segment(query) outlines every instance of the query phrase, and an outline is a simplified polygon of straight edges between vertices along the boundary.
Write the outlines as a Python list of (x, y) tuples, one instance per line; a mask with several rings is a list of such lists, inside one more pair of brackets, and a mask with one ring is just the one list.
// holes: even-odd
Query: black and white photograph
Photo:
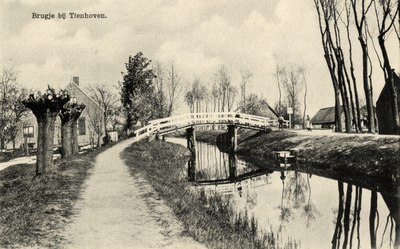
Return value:
[(400, 249), (400, 0), (59, 0), (0, 0), (0, 248), (111, 249), (319, 249), (323, 248), (364, 249)]

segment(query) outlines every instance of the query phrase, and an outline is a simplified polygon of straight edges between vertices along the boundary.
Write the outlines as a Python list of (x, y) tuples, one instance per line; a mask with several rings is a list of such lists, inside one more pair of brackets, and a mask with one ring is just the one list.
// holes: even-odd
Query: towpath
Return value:
[(196, 242), (191, 238), (181, 236), (182, 226), (171, 211), (157, 195), (149, 183), (139, 175), (131, 176), (128, 167), (120, 158), (120, 152), (136, 140), (130, 139), (119, 143), (98, 155), (92, 174), (86, 182), (86, 188), (81, 199), (76, 204), (77, 215), (73, 217), (73, 221), (66, 229), (65, 236), (69, 242), (65, 248), (94, 248), (98, 249), (105, 248), (136, 248), (140, 249), (151, 248), (205, 248), (204, 246)]

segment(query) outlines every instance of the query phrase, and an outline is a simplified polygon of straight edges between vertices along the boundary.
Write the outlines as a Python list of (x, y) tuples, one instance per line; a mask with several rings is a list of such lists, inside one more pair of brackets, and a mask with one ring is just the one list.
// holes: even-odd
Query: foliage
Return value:
[(133, 57), (129, 56), (129, 60), (126, 64), (126, 68), (127, 72), (123, 73), (123, 80), (120, 84), (120, 90), (121, 100), (127, 120), (127, 127), (130, 128), (131, 126), (139, 121), (142, 125), (147, 123), (154, 116), (154, 112), (152, 104), (152, 99), (154, 92), (153, 79), (156, 77), (152, 69), (147, 69), (151, 62), (140, 52)]
[(259, 97), (256, 93), (255, 95), (254, 93), (247, 96), (244, 103), (242, 101), (240, 104), (239, 111), (248, 114), (259, 116), (265, 116), (268, 111), (270, 107), (267, 102), (267, 100), (263, 97)]

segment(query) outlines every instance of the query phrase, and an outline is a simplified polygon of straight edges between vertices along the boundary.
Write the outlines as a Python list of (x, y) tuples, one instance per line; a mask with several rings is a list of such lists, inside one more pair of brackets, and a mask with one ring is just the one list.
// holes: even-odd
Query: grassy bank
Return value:
[(268, 134), (264, 133), (258, 133), (250, 139), (242, 140), (239, 144), (239, 148), (237, 153), (249, 160), (259, 162), (264, 162), (273, 158), (273, 151), (286, 150), (296, 150), (298, 166), (301, 169), (307, 168), (330, 172), (336, 174), (362, 174), (379, 179), (385, 177), (399, 174), (400, 155), (399, 151), (400, 143), (400, 137), (360, 136), (348, 134), (338, 135), (323, 135), (303, 134), (292, 132), (282, 132), (276, 131)]
[(35, 177), (35, 164), (26, 164), (14, 165), (0, 171), (0, 182), (2, 183), (0, 189), (0, 247), (4, 248), (27, 247), (59, 247), (65, 240), (60, 234), (64, 227), (68, 223), (73, 212), (73, 205), (79, 197), (83, 188), (83, 184), (90, 173), (88, 172), (93, 166), (95, 156), (109, 147), (110, 145), (89, 153), (68, 159), (60, 159), (55, 161), (57, 172), (39, 177)]
[(182, 146), (158, 141), (148, 142), (142, 141), (132, 145), (123, 152), (122, 155), (130, 169), (132, 176), (138, 173), (142, 174), (150, 183), (158, 193), (159, 196), (166, 201), (178, 218), (183, 223), (185, 228), (184, 233), (194, 238), (195, 240), (205, 244), (209, 248), (268, 248), (275, 248), (276, 241), (273, 233), (265, 234), (259, 230), (256, 222), (245, 214), (237, 215), (234, 211), (227, 197), (216, 194), (209, 194), (202, 191), (195, 191), (190, 189), (189, 184), (186, 178), (187, 174), (187, 170), (186, 163), (188, 159), (188, 150)]

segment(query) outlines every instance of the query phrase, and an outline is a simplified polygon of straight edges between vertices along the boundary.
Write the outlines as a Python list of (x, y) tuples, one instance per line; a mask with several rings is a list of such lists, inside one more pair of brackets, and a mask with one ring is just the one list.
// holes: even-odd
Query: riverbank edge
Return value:
[[(238, 131), (238, 148), (236, 152), (238, 157), (261, 168), (271, 168), (275, 170), (281, 170), (281, 168), (275, 165), (274, 154), (275, 151), (288, 151), (292, 150), (296, 156), (296, 164), (288, 168), (358, 184), (374, 190), (385, 191), (390, 191), (397, 186), (398, 179), (400, 179), (400, 136), (359, 135), (355, 134), (324, 134), (304, 133), (289, 131), (271, 131), (267, 133), (243, 129)], [(220, 130), (205, 131), (199, 130), (196, 133), (196, 140), (216, 145), (216, 137), (220, 134), (226, 133), (226, 131)]]

